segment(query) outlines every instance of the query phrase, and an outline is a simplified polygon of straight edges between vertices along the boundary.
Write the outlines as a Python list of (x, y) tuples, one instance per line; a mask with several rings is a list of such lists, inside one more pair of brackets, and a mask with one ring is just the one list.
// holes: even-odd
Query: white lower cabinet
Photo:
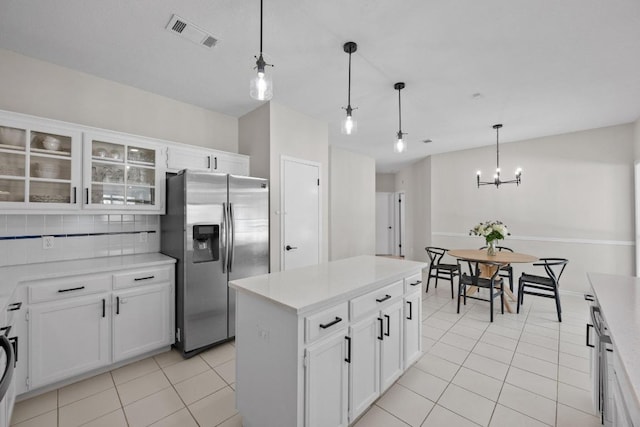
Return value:
[(305, 396), (305, 425), (309, 427), (348, 426), (348, 398), (348, 377), (347, 370), (345, 329), (307, 348), (306, 353)]
[(59, 381), (109, 364), (110, 330), (106, 307), (109, 295), (105, 293), (86, 297), (81, 297), (50, 303), (37, 304), (30, 308), (29, 352), (30, 386), (34, 388)]
[[(379, 281), (377, 286), (351, 293), (349, 298), (337, 299), (314, 310), (300, 314), (289, 311), (282, 305), (241, 289), (237, 293), (237, 324), (236, 328), (237, 378), (236, 403), (245, 427), (279, 426), (283, 425), (303, 427), (339, 427), (353, 424), (381, 394), (389, 388), (420, 355), (421, 349), (420, 342), (421, 294), (419, 286), (405, 288), (406, 277), (389, 281)], [(414, 268), (407, 272), (407, 278), (419, 276)]]
[(21, 360), (28, 359), (27, 367), (24, 363), (20, 366), (27, 374), (18, 372), (19, 384), (18, 393), (24, 393), (100, 369), (105, 369), (110, 365), (170, 346), (174, 340), (174, 265), (165, 263), (161, 265), (140, 265), (135, 268), (122, 268), (117, 271), (83, 275), (79, 275), (27, 282), (22, 288), (28, 296), (25, 319), (26, 331), (20, 331), (20, 340), (29, 342), (22, 349)]
[(403, 352), (403, 304), (401, 299), (382, 310), (380, 319), (383, 330), (380, 335), (382, 339), (380, 341), (380, 378), (381, 392), (383, 392), (397, 380), (402, 375), (404, 367)]
[(379, 316), (375, 314), (352, 325), (349, 329), (349, 346), (348, 350), (349, 360), (349, 420), (355, 419), (375, 401), (380, 393), (379, 381), (380, 377), (379, 349), (380, 337)]
[(148, 286), (137, 289), (132, 289), (114, 292), (112, 296), (113, 336), (113, 361), (116, 362), (127, 359), (164, 346), (170, 345), (172, 341), (171, 319), (170, 315), (173, 298), (171, 285), (167, 283), (162, 285)]
[(405, 368), (417, 361), (422, 354), (421, 342), (422, 312), (421, 288), (417, 288), (414, 292), (408, 295), (404, 299), (404, 362)]

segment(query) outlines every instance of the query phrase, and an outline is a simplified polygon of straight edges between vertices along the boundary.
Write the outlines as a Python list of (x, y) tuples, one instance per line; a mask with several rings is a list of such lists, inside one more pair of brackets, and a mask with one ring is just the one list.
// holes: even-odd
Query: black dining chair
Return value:
[[(509, 282), (509, 287), (512, 293), (514, 289), (513, 282), (513, 267), (509, 264), (505, 264), (500, 269), (499, 276), (504, 278), (508, 278)], [(515, 252), (510, 248), (502, 246), (496, 246), (497, 250), (500, 251)], [(482, 250), (486, 250), (488, 246), (484, 246), (479, 249)]]
[[(499, 275), (500, 268), (502, 264), (493, 262), (477, 261), (462, 261), (468, 264), (470, 273), (463, 272), (460, 259), (457, 263), (460, 272), (458, 288), (457, 313), (460, 313), (460, 300), (463, 299), (465, 306), (467, 298), (485, 301), (489, 301), (490, 309), (490, 321), (493, 322), (494, 314), (494, 299), (500, 296), (501, 312), (504, 315), (503, 284), (503, 280)], [(489, 290), (489, 294), (487, 298), (477, 296), (467, 295), (467, 288), (473, 286), (480, 288), (484, 288)]]
[(523, 272), (519, 280), (517, 312), (519, 313), (521, 304), (523, 303), (524, 294), (528, 294), (555, 299), (558, 321), (561, 322), (561, 307), (559, 291), (559, 280), (569, 260), (562, 258), (540, 258), (540, 262), (534, 263), (533, 266), (541, 266), (545, 268), (546, 276), (534, 275)]
[(451, 287), (451, 297), (454, 298), (454, 278), (458, 276), (459, 268), (457, 264), (442, 263), (442, 259), (447, 251), (447, 249), (436, 247), (426, 247), (425, 250), (426, 250), (430, 260), (429, 269), (426, 288), (426, 292), (428, 292), (431, 278), (435, 278), (435, 288), (437, 288), (438, 280), (441, 279), (450, 281)]

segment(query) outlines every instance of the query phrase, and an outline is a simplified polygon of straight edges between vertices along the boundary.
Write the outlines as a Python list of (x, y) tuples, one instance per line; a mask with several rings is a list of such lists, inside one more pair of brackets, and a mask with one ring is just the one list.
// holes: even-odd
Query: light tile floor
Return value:
[[(584, 335), (588, 306), (581, 296), (562, 295), (563, 322), (558, 324), (553, 300), (529, 296), (519, 314), (496, 314), (494, 323), (490, 324), (488, 303), (470, 300), (459, 315), (446, 285), (423, 295), (423, 357), (400, 378), (356, 423), (355, 427), (458, 426), (599, 426), (599, 420), (594, 414), (590, 404), (589, 355)], [(170, 351), (18, 403), (15, 407), (12, 423), (15, 427), (125, 426), (226, 427), (241, 426), (241, 418), (235, 409), (235, 349), (232, 343), (227, 343), (184, 361), (176, 351)]]

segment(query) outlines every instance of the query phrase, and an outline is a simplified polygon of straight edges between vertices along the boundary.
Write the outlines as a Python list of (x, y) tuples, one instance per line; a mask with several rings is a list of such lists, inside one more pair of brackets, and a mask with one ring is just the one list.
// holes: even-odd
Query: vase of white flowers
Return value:
[(471, 229), (469, 233), (471, 235), (481, 236), (485, 238), (487, 249), (487, 254), (490, 256), (495, 256), (496, 252), (497, 241), (503, 239), (510, 234), (505, 224), (500, 221), (486, 221), (478, 224)]

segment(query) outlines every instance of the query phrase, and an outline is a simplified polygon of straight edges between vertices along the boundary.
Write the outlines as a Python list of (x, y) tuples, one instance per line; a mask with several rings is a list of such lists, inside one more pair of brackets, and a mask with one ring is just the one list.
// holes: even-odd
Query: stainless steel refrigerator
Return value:
[(161, 217), (161, 252), (177, 259), (176, 274), (176, 346), (187, 357), (235, 336), (235, 291), (228, 286), (228, 281), (268, 273), (269, 265), (269, 212), (268, 181), (263, 179), (183, 170), (175, 176), (167, 178), (166, 215)]

